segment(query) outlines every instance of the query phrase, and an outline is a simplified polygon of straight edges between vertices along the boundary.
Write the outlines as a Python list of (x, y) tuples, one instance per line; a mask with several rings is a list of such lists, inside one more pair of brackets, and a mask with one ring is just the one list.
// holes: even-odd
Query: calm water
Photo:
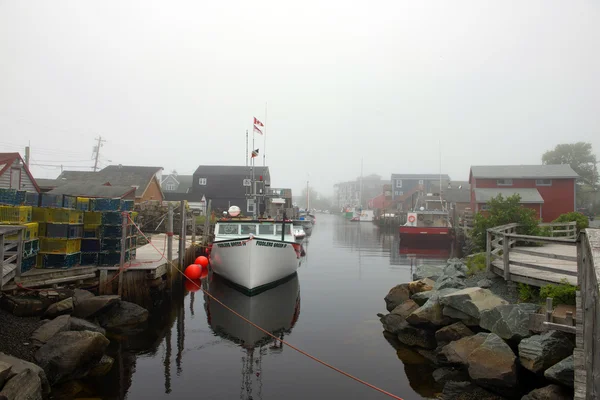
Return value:
[[(393, 234), (383, 234), (371, 223), (353, 224), (337, 216), (317, 215), (317, 224), (307, 245), (307, 254), (295, 278), (275, 288), (251, 298), (242, 295), (217, 278), (208, 283), (210, 292), (230, 306), (304, 350), (356, 376), (406, 399), (420, 399), (431, 394), (430, 367), (422, 365), (409, 350), (397, 352), (405, 360), (406, 366), (383, 336), (377, 313), (386, 311), (383, 297), (393, 285), (411, 280), (411, 268), (421, 263), (439, 263), (441, 258), (426, 258), (415, 254), (403, 255)], [(96, 397), (127, 399), (179, 399), (200, 397), (211, 399), (304, 399), (337, 398), (382, 399), (386, 397), (310, 360), (290, 348), (277, 346), (218, 305), (206, 299), (202, 292), (186, 293), (153, 313), (152, 328), (143, 334), (113, 342), (111, 350), (117, 361), (112, 371), (98, 386)]]

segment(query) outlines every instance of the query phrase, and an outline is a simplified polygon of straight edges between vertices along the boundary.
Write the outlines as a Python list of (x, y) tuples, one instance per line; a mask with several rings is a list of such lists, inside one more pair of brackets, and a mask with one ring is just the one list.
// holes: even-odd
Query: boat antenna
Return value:
[(443, 203), (442, 196), (442, 172), (441, 144), (441, 140), (438, 140), (439, 154), (439, 193), (440, 205), (442, 210), (445, 208)]

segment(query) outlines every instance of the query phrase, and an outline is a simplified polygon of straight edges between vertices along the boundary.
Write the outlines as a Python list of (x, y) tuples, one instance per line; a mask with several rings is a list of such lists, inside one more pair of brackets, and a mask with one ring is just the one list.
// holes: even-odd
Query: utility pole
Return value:
[(100, 150), (101, 147), (103, 142), (106, 142), (106, 140), (102, 140), (101, 136), (97, 137), (99, 138), (95, 138), (98, 142), (96, 146), (94, 147), (95, 157), (95, 161), (93, 170), (94, 170), (95, 173), (97, 171), (98, 161)]
[(30, 147), (29, 145), (25, 147), (25, 160), (24, 160), (27, 167), (29, 167), (30, 159)]

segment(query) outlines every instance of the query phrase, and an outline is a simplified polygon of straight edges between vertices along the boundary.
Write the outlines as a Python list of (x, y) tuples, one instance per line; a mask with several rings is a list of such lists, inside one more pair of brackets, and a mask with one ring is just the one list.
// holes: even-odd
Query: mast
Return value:
[(266, 143), (267, 123), (267, 104), (265, 101), (265, 118), (264, 125), (263, 144), (263, 166), (266, 166)]
[(248, 130), (246, 130), (246, 167), (248, 167), (248, 153), (249, 155), (248, 150)]
[(309, 182), (307, 179), (307, 204), (306, 208), (307, 216), (310, 210), (310, 197), (309, 186)]
[(361, 166), (360, 185), (360, 191), (359, 206), (362, 212), (363, 196), (363, 159), (361, 156)]

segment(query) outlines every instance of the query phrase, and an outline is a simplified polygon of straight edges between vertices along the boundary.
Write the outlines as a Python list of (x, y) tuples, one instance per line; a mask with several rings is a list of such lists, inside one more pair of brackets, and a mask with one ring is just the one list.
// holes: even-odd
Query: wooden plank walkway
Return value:
[[(541, 246), (532, 246), (511, 248), (509, 253), (511, 280), (518, 282), (530, 284), (537, 286), (550, 283), (560, 283), (564, 278), (573, 285), (577, 285), (577, 249), (575, 245), (569, 245), (552, 243)], [(500, 257), (492, 262), (496, 273), (503, 275), (504, 268), (503, 261)], [(541, 255), (534, 255), (537, 253), (547, 255), (554, 255), (564, 258), (571, 258), (572, 260), (545, 257)], [(525, 266), (518, 264), (532, 264), (536, 266), (536, 269)], [(518, 251), (528, 252), (527, 254)]]

